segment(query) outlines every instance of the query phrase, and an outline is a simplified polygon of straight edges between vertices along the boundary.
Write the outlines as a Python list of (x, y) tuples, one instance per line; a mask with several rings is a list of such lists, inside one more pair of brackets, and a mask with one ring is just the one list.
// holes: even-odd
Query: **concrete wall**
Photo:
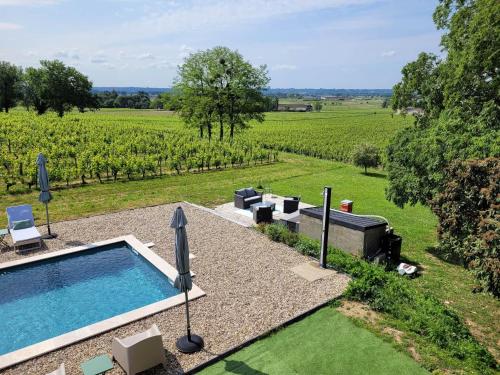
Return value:
[[(364, 232), (329, 223), (329, 236), (328, 243), (332, 246), (357, 256), (362, 257), (368, 254), (372, 255), (376, 253), (380, 244), (380, 241), (385, 232), (385, 227), (371, 229)], [(300, 217), (299, 232), (314, 239), (321, 240), (322, 228), (322, 223), (320, 219), (301, 214)]]

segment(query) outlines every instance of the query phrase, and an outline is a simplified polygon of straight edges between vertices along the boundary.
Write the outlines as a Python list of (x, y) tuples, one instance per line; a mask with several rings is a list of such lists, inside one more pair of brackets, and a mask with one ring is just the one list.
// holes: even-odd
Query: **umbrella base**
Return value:
[(176, 344), (177, 348), (180, 352), (190, 354), (190, 353), (194, 353), (199, 351), (204, 348), (204, 343), (203, 339), (199, 336), (194, 334), (191, 335), (191, 340), (189, 340), (187, 335), (182, 337), (177, 340)]
[(51, 234), (47, 234), (41, 236), (43, 237), (40, 238), (45, 239), (53, 239), (57, 238), (57, 234), (53, 234), (55, 233)]

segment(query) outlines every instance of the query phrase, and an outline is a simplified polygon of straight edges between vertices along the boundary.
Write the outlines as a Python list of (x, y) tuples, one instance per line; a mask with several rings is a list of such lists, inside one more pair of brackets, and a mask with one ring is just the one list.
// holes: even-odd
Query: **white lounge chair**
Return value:
[(33, 213), (31, 205), (21, 205), (7, 208), (8, 223), (9, 231), (10, 232), (15, 250), (32, 250), (41, 248), (41, 235), (35, 226)]
[(133, 375), (151, 368), (162, 363), (166, 369), (166, 357), (161, 334), (155, 323), (151, 328), (144, 332), (131, 336), (122, 339), (114, 338), (112, 345), (112, 356), (119, 364), (128, 375)]
[(63, 362), (56, 370), (46, 375), (66, 375), (65, 369), (65, 365)]

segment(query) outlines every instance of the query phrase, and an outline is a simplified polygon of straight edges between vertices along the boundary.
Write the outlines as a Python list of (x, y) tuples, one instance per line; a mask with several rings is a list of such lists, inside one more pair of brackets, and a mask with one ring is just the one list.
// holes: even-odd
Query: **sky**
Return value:
[(58, 59), (76, 68), (90, 78), (96, 86), (121, 86), (170, 87), (176, 75), (177, 67), (191, 53), (221, 45), (237, 50), (254, 65), (267, 65), (273, 88), (391, 88), (401, 77), (401, 68), (408, 62), (414, 60), (421, 51), (440, 53), (440, 32), (434, 26), (431, 16), (438, 0), (165, 0), (0, 0), (0, 59), (25, 67), (37, 66), (40, 59)]

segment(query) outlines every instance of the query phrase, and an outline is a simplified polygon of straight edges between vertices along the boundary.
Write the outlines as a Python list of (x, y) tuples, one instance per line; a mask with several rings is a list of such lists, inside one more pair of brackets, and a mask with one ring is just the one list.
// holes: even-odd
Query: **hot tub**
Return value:
[[(363, 217), (335, 210), (330, 210), (329, 221), (329, 237), (328, 241), (329, 245), (340, 249), (360, 257), (369, 258), (373, 256), (378, 252), (385, 233), (387, 223), (381, 219), (368, 217)], [(322, 206), (300, 209), (300, 216), (299, 233), (321, 241), (323, 210)]]

